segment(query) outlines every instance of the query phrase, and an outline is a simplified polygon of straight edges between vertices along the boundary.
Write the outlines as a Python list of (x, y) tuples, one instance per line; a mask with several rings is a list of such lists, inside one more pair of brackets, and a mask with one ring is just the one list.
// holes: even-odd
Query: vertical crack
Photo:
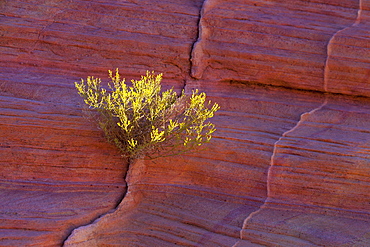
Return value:
[[(200, 79), (201, 77), (194, 76), (198, 64), (202, 62), (198, 61), (203, 57), (200, 55), (202, 48), (201, 50), (202, 40), (202, 23), (203, 15), (206, 4), (209, 0), (203, 0), (203, 2), (200, 7), (199, 10), (197, 24), (196, 29), (197, 27), (196, 37), (195, 37), (192, 45), (191, 46), (189, 54), (189, 67), (188, 74), (184, 79), (182, 91), (187, 93), (187, 82), (189, 81), (193, 81)], [(197, 51), (199, 50), (200, 52)]]
[(128, 193), (129, 189), (129, 184), (127, 180), (128, 174), (130, 170), (130, 167), (133, 162), (131, 159), (128, 159), (127, 164), (127, 168), (123, 178), (126, 183), (126, 189), (117, 200), (117, 203), (110, 209), (106, 212), (98, 216), (92, 220), (88, 223), (84, 225), (79, 226), (71, 230), (67, 236), (62, 242), (62, 246), (69, 246), (68, 242), (72, 237), (73, 239), (73, 235), (81, 229), (88, 227), (95, 224), (97, 222), (102, 218), (106, 216), (115, 212), (119, 207), (125, 198)]
[(357, 16), (355, 21), (352, 25), (339, 30), (335, 33), (334, 34), (330, 39), (327, 46), (327, 55), (325, 63), (324, 74), (324, 91), (327, 92), (328, 92), (328, 83), (330, 71), (329, 66), (329, 60), (333, 52), (332, 47), (334, 40), (339, 34), (351, 28), (356, 26), (360, 23), (361, 19), (361, 16), (364, 4), (363, 5), (363, 0), (359, 0), (359, 5), (357, 13)]
[(266, 198), (264, 202), (259, 209), (253, 212), (244, 220), (243, 225), (240, 231), (240, 240), (236, 242), (233, 247), (237, 247), (239, 242), (244, 239), (243, 238), (243, 230), (246, 229), (249, 222), (252, 217), (260, 212), (269, 201), (271, 193), (271, 177), (272, 179), (271, 171), (274, 165), (274, 162), (279, 142), (290, 133), (296, 130), (301, 124), (303, 122), (307, 119), (309, 115), (313, 114), (317, 111), (319, 110), (326, 105), (327, 101), (326, 96), (325, 99), (323, 103), (318, 107), (310, 111), (301, 114), (300, 119), (294, 127), (290, 129), (283, 133), (279, 139), (274, 143), (272, 157), (271, 155), (270, 161), (270, 165), (267, 172), (267, 194)]
[(333, 51), (333, 44), (334, 40), (338, 35), (346, 30), (356, 26), (361, 22), (361, 16), (363, 8), (363, 0), (359, 0), (359, 6), (355, 22), (351, 25), (339, 30), (332, 35), (328, 42), (327, 47), (326, 59), (324, 67), (323, 82), (323, 88), (325, 97), (322, 104), (316, 108), (302, 114), (301, 115), (299, 120), (295, 126), (291, 129), (283, 133), (279, 139), (275, 142), (273, 148), (273, 152), (270, 161), (270, 165), (267, 172), (267, 196), (264, 202), (259, 209), (252, 213), (244, 220), (242, 228), (240, 232), (240, 239), (232, 247), (237, 247), (240, 241), (243, 240), (243, 229), (247, 228), (247, 226), (251, 218), (262, 210), (269, 201), (271, 193), (271, 188), (272, 168), (274, 167), (274, 163), (279, 143), (285, 137), (290, 133), (294, 131), (311, 115), (320, 110), (327, 105), (328, 101), (328, 87), (330, 70), (329, 67), (329, 60), (332, 55)]
[(190, 58), (191, 65), (190, 74), (191, 78), (196, 79), (201, 79), (203, 75), (204, 69), (208, 66), (207, 57), (209, 57), (204, 48), (206, 41), (210, 34), (210, 31), (208, 27), (206, 27), (204, 17), (207, 12), (215, 6), (216, 0), (204, 0), (204, 1), (199, 13), (198, 28), (198, 36), (192, 47)]
[[(123, 203), (125, 198), (129, 197), (130, 191), (130, 180), (132, 169), (129, 168), (133, 165), (133, 161), (129, 159), (127, 170), (124, 176), (124, 180), (126, 181), (126, 190), (121, 196), (118, 200), (116, 205), (106, 213), (100, 215), (87, 224), (85, 225), (79, 226), (71, 230), (71, 231), (68, 235), (63, 242), (63, 246), (69, 246), (74, 244), (74, 241), (78, 241), (81, 243), (91, 244), (91, 242), (94, 242), (93, 239), (89, 239), (89, 233), (94, 231), (94, 226), (104, 217), (108, 217), (116, 212)], [(197, 75), (199, 74), (198, 67), (202, 67), (202, 59), (203, 55), (202, 50), (202, 43), (204, 32), (202, 26), (202, 17), (205, 10), (208, 5), (209, 0), (204, 0), (199, 12), (199, 16), (197, 24), (198, 31), (194, 42), (191, 48), (189, 56), (190, 62), (190, 78), (195, 79), (199, 79), (202, 77)], [(85, 236), (76, 236), (81, 234), (80, 232), (83, 228), (86, 232)], [(185, 91), (187, 84), (187, 80), (185, 77), (184, 81), (184, 85), (182, 89)], [(195, 74), (197, 76), (192, 76)]]

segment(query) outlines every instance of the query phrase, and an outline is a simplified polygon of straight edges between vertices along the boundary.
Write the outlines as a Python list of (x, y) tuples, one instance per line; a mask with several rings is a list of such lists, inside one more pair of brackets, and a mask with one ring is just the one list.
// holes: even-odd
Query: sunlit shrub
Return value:
[(157, 75), (153, 72), (148, 72), (138, 80), (131, 80), (132, 86), (125, 84), (125, 79), (121, 79), (118, 69), (114, 72), (109, 71), (110, 82), (107, 88), (102, 87), (100, 78), (88, 77), (86, 81), (82, 79), (75, 83), (78, 92), (88, 106), (98, 112), (94, 117), (99, 127), (103, 130), (108, 141), (116, 145), (125, 157), (133, 159), (145, 157), (152, 158), (174, 155), (188, 152), (194, 148), (210, 141), (215, 128), (214, 124), (208, 121), (219, 108), (218, 104), (206, 101), (206, 94), (198, 92), (198, 90), (193, 91), (190, 96), (183, 93), (179, 96), (172, 89), (164, 91), (161, 90), (162, 73)]

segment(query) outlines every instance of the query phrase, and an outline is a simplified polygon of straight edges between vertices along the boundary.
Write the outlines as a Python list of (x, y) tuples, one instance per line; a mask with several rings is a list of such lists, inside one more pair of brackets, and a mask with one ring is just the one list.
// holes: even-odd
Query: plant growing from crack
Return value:
[(164, 91), (161, 90), (162, 75), (149, 72), (139, 80), (131, 80), (132, 86), (125, 84), (125, 79), (122, 79), (117, 68), (115, 72), (109, 71), (110, 82), (107, 88), (102, 87), (100, 78), (90, 77), (75, 84), (79, 94), (88, 106), (95, 111), (91, 112), (99, 127), (103, 130), (108, 141), (114, 144), (129, 161), (146, 157), (151, 159), (159, 157), (163, 157), (186, 153), (203, 144), (209, 142), (215, 130), (215, 125), (208, 121), (219, 108), (218, 104), (206, 100), (206, 94), (195, 89), (190, 95), (183, 93), (179, 96), (172, 89)]

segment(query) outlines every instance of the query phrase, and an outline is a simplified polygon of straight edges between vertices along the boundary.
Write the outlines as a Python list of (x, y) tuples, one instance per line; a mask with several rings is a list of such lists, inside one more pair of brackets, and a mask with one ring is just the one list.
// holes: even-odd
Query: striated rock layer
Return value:
[(370, 108), (370, 101), (366, 99), (351, 99), (339, 97), (330, 97), (323, 106), (303, 116), (295, 128), (285, 134), (276, 145), (273, 158), (268, 177), (269, 194), (265, 204), (257, 213), (245, 221), (241, 236), (242, 240), (249, 240), (255, 243), (270, 245), (277, 243), (287, 246), (316, 246), (320, 245), (329, 246), (370, 246), (370, 216), (369, 212), (370, 170), (369, 164), (370, 132), (369, 128)]
[[(126, 168), (126, 163), (112, 146), (105, 144), (100, 131), (95, 129), (82, 115), (80, 107), (76, 104), (64, 100), (72, 94), (71, 89), (65, 86), (62, 79), (55, 76), (47, 77), (43, 74), (21, 75), (15, 75), (15, 70), (13, 76), (7, 78), (1, 77), (2, 91), (0, 97), (0, 160), (1, 164), (0, 175), (0, 193), (2, 199), (0, 203), (0, 246), (60, 246), (73, 228), (88, 223), (94, 218), (109, 210), (118, 203), (126, 189), (123, 178)], [(6, 75), (5, 71), (2, 76)]]
[[(165, 0), (157, 1), (135, 0), (126, 1), (106, 0), (53, 1), (17, 0), (0, 2), (0, 193), (3, 199), (0, 203), (0, 246), (187, 246), (370, 246), (370, 173), (369, 166), (370, 134), (369, 113), (370, 35), (369, 26), (370, 0), (329, 0), (249, 1), (229, 0)], [(188, 92), (196, 88), (206, 92), (210, 99), (219, 103), (222, 107), (213, 120), (218, 130), (211, 142), (201, 150), (190, 155), (152, 160), (140, 160), (131, 164), (125, 181), (127, 163), (111, 145), (106, 143), (100, 131), (83, 116), (80, 97), (75, 92), (73, 82), (89, 75), (106, 77), (106, 71), (117, 67), (127, 79), (136, 78), (147, 69), (165, 73), (164, 85)]]
[(91, 123), (82, 117), (81, 101), (72, 84), (81, 77), (93, 75), (107, 77), (107, 70), (119, 67), (128, 79), (136, 78), (147, 69), (166, 72), (167, 79), (165, 83), (178, 89), (183, 87), (185, 77), (189, 74), (189, 58), (192, 45), (197, 36), (197, 26), (200, 1), (164, 1), (160, 2), (146, 1), (49, 1), (16, 0), (18, 1), (0, 1), (0, 164), (1, 194), (4, 198), (1, 209), (0, 246), (60, 246), (73, 228), (87, 224), (116, 207), (127, 189), (123, 178), (126, 172), (126, 162), (112, 146), (106, 143), (100, 131)]
[(116, 212), (100, 219), (90, 226), (77, 229), (66, 242), (65, 246), (84, 246), (120, 243), (124, 246), (152, 246), (171, 246), (175, 244), (189, 246), (231, 246), (237, 241), (244, 219), (262, 205), (266, 197), (266, 185), (267, 173), (274, 144), (284, 132), (292, 128), (299, 119), (300, 114), (320, 104), (320, 96), (301, 92), (292, 93), (273, 88), (263, 88), (251, 86), (221, 84), (219, 88), (199, 88), (208, 92), (212, 100), (219, 102), (222, 109), (215, 119), (218, 129), (211, 144), (201, 152), (185, 157), (177, 157), (136, 163), (131, 166), (128, 183), (129, 192)]
[(192, 77), (199, 79), (222, 81), (241, 81), (248, 82), (252, 81), (270, 85), (309, 90), (315, 90), (357, 95), (369, 96), (369, 64), (370, 60), (369, 33), (369, 0), (352, 0), (340, 1), (319, 0), (315, 1), (294, 0), (284, 1), (275, 0), (265, 1), (250, 1), (230, 0), (226, 1), (206, 0), (201, 14), (199, 38), (192, 52)]
[(82, 0), (76, 1), (63, 0), (59, 1), (49, 0), (41, 2), (34, 0), (5, 1), (0, 5), (1, 11), (0, 20), (1, 24), (0, 33), (0, 52), (2, 56), (0, 66), (24, 69), (30, 67), (40, 71), (57, 74), (71, 74), (81, 76), (92, 75), (105, 75), (108, 69), (120, 68), (129, 77), (143, 75), (147, 69), (166, 72), (167, 79), (172, 79), (172, 84), (177, 87), (183, 84), (183, 80), (189, 73), (190, 67), (189, 55), (198, 31), (197, 25), (199, 12), (202, 0), (189, 0), (184, 2), (179, 0), (157, 1), (140, 0), (126, 1), (109, 0), (97, 1)]

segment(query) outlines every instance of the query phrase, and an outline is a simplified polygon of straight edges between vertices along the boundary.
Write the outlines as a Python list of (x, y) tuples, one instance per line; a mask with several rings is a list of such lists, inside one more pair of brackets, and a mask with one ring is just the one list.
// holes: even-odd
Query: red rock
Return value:
[[(365, 246), (369, 245), (370, 207), (367, 199), (369, 195), (370, 171), (368, 164), (369, 134), (370, 100), (355, 100), (351, 98), (330, 97), (324, 105), (316, 110), (304, 116), (296, 127), (286, 134), (276, 145), (273, 162), (269, 172), (268, 186), (269, 190), (268, 199), (261, 209), (245, 221), (241, 237), (254, 243), (270, 245), (274, 243), (280, 243), (286, 246)], [(236, 246), (244, 246), (242, 241)]]
[[(115, 207), (126, 190), (123, 178), (126, 168), (125, 162), (113, 147), (104, 143), (104, 139), (100, 131), (83, 118), (81, 110), (75, 103), (71, 104), (71, 99), (63, 101), (73, 95), (72, 87), (66, 87), (60, 77), (54, 75), (48, 77), (44, 74), (19, 74), (13, 73), (12, 77), (1, 78), (2, 86), (0, 101), (0, 161), (1, 165), (0, 174), (0, 193), (2, 199), (0, 203), (0, 245), (7, 246), (60, 246), (73, 228), (88, 223), (93, 219)], [(49, 83), (54, 80), (54, 84)]]
[(370, 72), (369, 66), (370, 60), (370, 44), (369, 40), (370, 36), (369, 32), (370, 16), (370, 5), (369, 1), (362, 1), (360, 10), (356, 21), (353, 25), (338, 32), (332, 39), (330, 47), (330, 53), (328, 58), (327, 79), (327, 90), (331, 92), (356, 95), (369, 96)]
[(126, 168), (126, 163), (112, 146), (106, 143), (100, 131), (92, 124), (83, 118), (80, 105), (82, 102), (72, 84), (81, 77), (92, 75), (106, 78), (108, 69), (121, 68), (127, 79), (136, 78), (148, 69), (166, 73), (165, 83), (182, 89), (184, 79), (189, 73), (189, 56), (192, 45), (196, 37), (199, 5), (196, 1), (185, 4), (181, 2), (168, 2), (138, 1), (139, 4), (110, 1), (91, 2), (87, 1), (48, 1), (41, 3), (28, 1), (9, 1), (0, 3), (0, 121), (0, 161), (1, 165), (0, 174), (1, 183), (10, 184), (0, 189), (4, 199), (1, 209), (0, 245), (19, 246), (35, 245), (42, 246), (60, 246), (73, 228), (90, 223), (94, 219), (114, 208), (124, 194), (125, 188), (124, 176)]
[[(0, 2), (0, 195), (4, 198), (0, 203), (0, 245), (9, 246), (90, 246), (106, 244), (126, 246), (284, 246), (369, 246), (369, 171), (368, 167), (369, 67), (368, 27), (370, 4), (368, 0), (346, 0), (341, 2), (330, 0), (249, 1), (227, 0), (154, 1), (138, 0), (126, 2), (112, 0), (92, 1), (48, 1), (41, 3), (31, 0)], [(83, 117), (81, 110), (82, 101), (77, 94), (73, 82), (91, 75), (106, 78), (106, 70), (117, 68), (129, 80), (151, 70), (164, 73), (164, 86), (189, 91), (196, 88), (206, 92), (210, 99), (219, 103), (222, 107), (213, 120), (218, 130), (211, 142), (203, 150), (187, 155), (131, 164), (127, 184), (128, 193), (117, 207), (126, 190), (125, 176), (127, 165), (115, 148), (106, 142), (98, 129)]]
[(261, 206), (266, 198), (266, 179), (274, 144), (284, 132), (295, 126), (300, 114), (323, 103), (321, 96), (298, 91), (294, 93), (274, 88), (262, 88), (255, 86), (224, 84), (214, 85), (207, 87), (205, 83), (200, 89), (207, 91), (211, 100), (219, 102), (222, 108), (215, 118), (218, 130), (212, 142), (206, 149), (191, 155), (148, 161), (131, 165), (128, 186), (129, 191), (116, 211), (99, 219), (91, 225), (77, 228), (66, 242), (64, 246), (85, 246), (120, 243), (125, 246), (135, 245), (150, 246), (173, 246), (174, 244), (190, 246), (231, 246), (237, 242), (244, 219)]
[(56, 2), (49, 0), (41, 4), (33, 1), (18, 1), (7, 1), (1, 8), (5, 15), (0, 16), (2, 37), (0, 45), (0, 50), (2, 57), (0, 66), (23, 68), (27, 66), (36, 67), (38, 71), (51, 71), (58, 74), (67, 72), (80, 75), (106, 75), (108, 69), (121, 68), (129, 78), (140, 76), (148, 69), (158, 72), (165, 72), (168, 80), (172, 79), (172, 84), (177, 87), (183, 87), (182, 80), (188, 76), (190, 67), (189, 56), (193, 42), (196, 39), (200, 0), (183, 1), (157, 2), (143, 0), (131, 2), (103, 1), (70, 1), (64, 0)]
[[(58, 182), (54, 181), (48, 182), (11, 180), (9, 179), (5, 181), (2, 179), (0, 183), (0, 194), (2, 199), (0, 203), (1, 210), (0, 237), (0, 242), (2, 246), (61, 246), (65, 238), (67, 238), (72, 230), (77, 227), (89, 223), (93, 219), (107, 212), (119, 202), (120, 197), (125, 190), (124, 184), (100, 184), (94, 181), (89, 183), (63, 182)], [(75, 174), (64, 174), (72, 176)]]
[[(327, 47), (333, 36), (339, 32), (350, 27), (355, 23), (359, 6), (358, 1), (302, 1), (298, 0), (290, 1), (250, 1), (231, 0), (227, 1), (206, 1), (202, 13), (200, 37), (193, 50), (192, 65), (192, 74), (196, 79), (254, 82), (285, 87), (324, 91), (324, 75), (327, 57)], [(366, 62), (358, 65), (360, 70), (368, 71), (368, 67)], [(359, 46), (359, 50), (366, 50), (366, 33), (364, 43)], [(357, 52), (354, 56), (359, 55), (363, 59), (367, 60), (369, 56)]]

